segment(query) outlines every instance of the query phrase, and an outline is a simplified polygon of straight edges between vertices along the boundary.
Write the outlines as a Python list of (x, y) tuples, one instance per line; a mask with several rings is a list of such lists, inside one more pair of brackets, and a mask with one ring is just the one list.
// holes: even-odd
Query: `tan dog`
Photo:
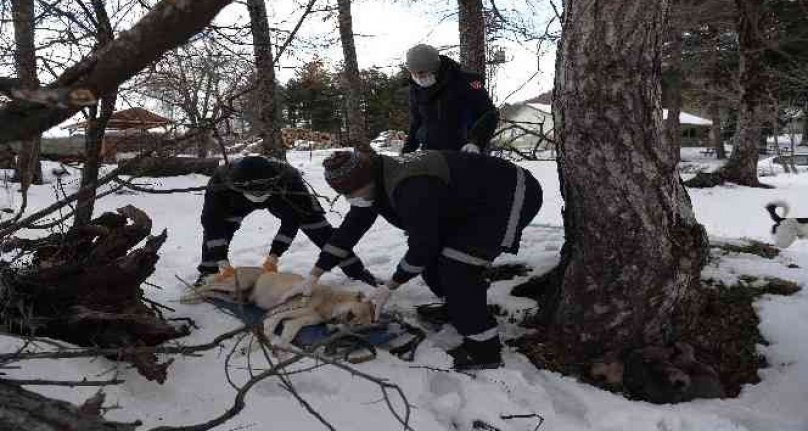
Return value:
[(218, 274), (212, 274), (207, 276), (204, 283), (200, 286), (192, 287), (193, 291), (181, 297), (180, 303), (192, 304), (199, 303), (208, 298), (215, 298), (237, 303), (248, 303), (252, 302), (251, 297), (255, 284), (264, 271), (261, 267), (236, 267), (236, 277), (223, 280), (217, 280)]
[(277, 302), (286, 291), (303, 281), (303, 277), (296, 274), (282, 273), (266, 273), (260, 277), (256, 283), (252, 296), (254, 303), (262, 308), (270, 310), (264, 322), (264, 333), (271, 341), (274, 337), (275, 331), (280, 323), (285, 322), (280, 337), (280, 343), (289, 344), (303, 327), (317, 324), (334, 320), (352, 325), (367, 325), (372, 323), (374, 314), (373, 304), (363, 301), (362, 293), (341, 291), (322, 285), (315, 286), (310, 297), (302, 297), (294, 298), (283, 305)]
[(367, 325), (372, 323), (374, 314), (373, 304), (363, 301), (362, 293), (341, 291), (322, 285), (316, 285), (310, 297), (298, 297), (284, 303), (279, 302), (286, 292), (304, 280), (302, 276), (291, 273), (269, 273), (254, 267), (238, 267), (236, 271), (236, 278), (217, 283), (212, 277), (210, 282), (197, 289), (193, 294), (184, 296), (183, 303), (193, 299), (211, 297), (238, 302), (248, 302), (268, 311), (264, 323), (264, 333), (272, 341), (275, 337), (275, 331), (280, 323), (284, 322), (279, 344), (288, 345), (303, 327), (335, 320), (352, 325)]

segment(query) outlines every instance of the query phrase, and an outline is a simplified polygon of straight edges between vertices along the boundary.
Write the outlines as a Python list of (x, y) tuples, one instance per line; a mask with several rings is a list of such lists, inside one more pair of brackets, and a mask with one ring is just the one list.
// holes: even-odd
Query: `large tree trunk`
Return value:
[(766, 96), (766, 77), (764, 65), (765, 44), (762, 38), (763, 0), (735, 0), (738, 10), (738, 28), (740, 63), (741, 102), (739, 108), (737, 138), (730, 159), (720, 172), (723, 179), (740, 185), (759, 186), (757, 171), (760, 146), (763, 138), (762, 127), (767, 117)]
[(669, 79), (668, 92), (668, 101), (667, 105), (668, 113), (665, 123), (665, 133), (664, 138), (669, 140), (669, 144), (674, 148), (681, 148), (680, 116), (682, 101), (682, 48), (683, 42), (681, 33), (678, 29), (674, 28), (669, 30), (669, 34), (668, 49), (669, 53), (668, 70)]
[(808, 145), (808, 102), (806, 102), (803, 107), (802, 128), (801, 138), (800, 145)]
[(553, 316), (552, 337), (569, 349), (568, 354), (584, 363), (605, 354), (623, 353), (634, 347), (665, 342), (675, 309), (688, 311), (690, 300), (696, 298), (707, 249), (705, 230), (695, 219), (688, 194), (681, 184), (677, 169), (680, 149), (661, 137), (663, 131), (660, 108), (660, 63), (667, 2), (647, 2), (643, 0), (564, 0), (565, 17), (557, 64), (553, 112), (559, 141), (559, 170), (565, 206), (564, 221), (566, 241), (558, 270), (561, 283), (560, 297)]
[[(17, 75), (21, 85), (27, 88), (35, 88), (39, 86), (39, 81), (37, 77), (36, 58), (34, 34), (35, 30), (34, 21), (34, 0), (12, 0), (12, 8), (15, 38), (15, 49), (14, 56)], [(42, 172), (39, 157), (41, 143), (39, 135), (22, 141), (19, 150), (15, 172), (14, 179), (20, 182), (23, 190), (27, 190), (31, 184), (42, 184)]]
[[(81, 187), (95, 183), (98, 178), (102, 147), (104, 139), (106, 126), (113, 113), (116, 100), (116, 94), (112, 94), (102, 99), (100, 113), (96, 106), (89, 109), (90, 114), (85, 131), (85, 159), (81, 179)], [(93, 187), (80, 194), (77, 200), (74, 219), (74, 226), (83, 225), (89, 223), (92, 217), (97, 190)]]
[(725, 159), (726, 155), (721, 133), (720, 99), (717, 95), (710, 95), (708, 109), (710, 120), (712, 122), (709, 134), (711, 147), (714, 148), (717, 159)]
[(458, 0), (459, 24), (460, 54), (460, 62), (466, 69), (480, 74), (485, 77), (486, 69), (486, 31), (482, 0)]
[[(100, 105), (100, 114), (97, 106), (90, 107), (89, 112), (88, 125), (85, 130), (85, 160), (81, 180), (82, 187), (95, 183), (98, 177), (102, 147), (108, 122), (114, 112), (117, 96), (116, 90), (102, 98)], [(104, 0), (92, 0), (92, 6), (95, 14), (96, 30), (96, 50), (101, 49), (112, 41), (114, 36), (112, 27), (105, 7)], [(85, 225), (91, 221), (96, 195), (96, 189), (92, 187), (80, 195), (76, 203), (74, 226)]]
[(348, 139), (350, 146), (366, 152), (372, 151), (368, 142), (362, 106), (362, 84), (358, 64), (353, 31), (351, 5), (351, 0), (338, 0), (338, 19), (344, 58), (344, 67), (341, 75), (342, 85), (345, 91), (345, 107), (346, 111)]
[(257, 95), (258, 127), (262, 141), (262, 149), (265, 155), (285, 160), (286, 155), (281, 138), (280, 127), (280, 117), (275, 69), (275, 62), (272, 51), (272, 44), (266, 8), (264, 0), (247, 0), (250, 16), (256, 67)]
[(85, 408), (75, 406), (65, 401), (50, 399), (16, 385), (0, 382), (0, 429), (7, 431), (58, 431), (71, 430), (94, 431), (134, 431), (137, 427), (138, 423), (129, 424), (105, 421), (94, 411), (88, 412)]
[(726, 158), (726, 154), (721, 133), (721, 117), (720, 113), (721, 101), (718, 82), (722, 77), (722, 72), (720, 67), (718, 51), (719, 47), (719, 31), (711, 26), (709, 26), (707, 42), (707, 60), (709, 64), (708, 89), (708, 111), (710, 119), (712, 123), (710, 130), (710, 140), (711, 146), (715, 151), (717, 159), (721, 160)]

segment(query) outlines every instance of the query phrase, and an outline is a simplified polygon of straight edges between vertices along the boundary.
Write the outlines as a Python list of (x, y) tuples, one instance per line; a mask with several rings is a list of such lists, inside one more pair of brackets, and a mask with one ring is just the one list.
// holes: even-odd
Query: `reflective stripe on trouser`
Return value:
[(513, 247), (515, 241), (523, 206), (524, 206), (526, 186), (525, 181), (525, 171), (521, 168), (516, 166), (516, 182), (510, 212), (501, 246), (507, 248)]
[(325, 228), (330, 226), (329, 222), (326, 220), (321, 220), (323, 221), (306, 224), (304, 224), (300, 225), (300, 228), (304, 230), (312, 230)]
[(421, 266), (417, 266), (409, 264), (405, 259), (401, 259), (401, 260), (398, 265), (402, 270), (411, 274), (420, 274), (424, 271), (425, 267)]
[(221, 238), (217, 239), (207, 240), (205, 243), (205, 247), (209, 248), (224, 247), (228, 245), (228, 240), (223, 238)]
[(344, 269), (345, 268), (355, 264), (359, 262), (359, 258), (357, 256), (353, 256), (343, 261), (338, 264), (339, 267)]
[(326, 244), (321, 251), (323, 251), (337, 257), (344, 259), (350, 255), (350, 251), (334, 246), (330, 244)]
[(287, 244), (291, 244), (293, 242), (293, 238), (290, 237), (286, 235), (280, 233), (275, 236), (274, 241), (276, 241)]
[(441, 250), (441, 255), (452, 260), (470, 265), (484, 267), (490, 266), (491, 262), (492, 261), (481, 258), (472, 255), (454, 248), (448, 247), (444, 247), (442, 251)]

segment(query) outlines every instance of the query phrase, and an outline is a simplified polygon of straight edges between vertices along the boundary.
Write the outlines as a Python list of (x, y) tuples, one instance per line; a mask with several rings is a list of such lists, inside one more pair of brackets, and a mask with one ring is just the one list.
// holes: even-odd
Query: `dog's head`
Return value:
[(342, 310), (343, 312), (340, 320), (352, 326), (362, 326), (371, 324), (373, 322), (374, 312), (374, 307), (372, 303), (363, 300), (361, 293), (357, 293), (356, 300), (351, 302)]

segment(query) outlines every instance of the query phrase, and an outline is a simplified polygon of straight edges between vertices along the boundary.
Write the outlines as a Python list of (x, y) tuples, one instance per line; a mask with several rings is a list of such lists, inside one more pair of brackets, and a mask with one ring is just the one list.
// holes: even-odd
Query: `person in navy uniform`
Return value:
[(331, 269), (347, 256), (380, 215), (393, 225), (407, 232), (408, 249), (391, 278), (385, 285), (377, 287), (367, 298), (375, 304), (377, 317), (389, 297), (399, 286), (420, 275), (435, 295), (445, 299), (445, 314), (464, 339), (460, 346), (449, 351), (456, 369), (495, 368), (501, 364), (501, 346), (496, 323), (487, 306), (487, 283), (483, 276), (484, 271), (501, 252), (517, 253), (522, 231), (539, 211), (542, 203), (542, 190), (536, 179), (526, 170), (502, 159), (455, 151), (423, 151), (394, 157), (342, 151), (336, 152), (324, 161), (326, 182), (336, 191), (346, 196), (351, 206), (343, 222), (322, 250), (307, 279), (298, 286), (298, 293), (308, 294), (323, 273)]
[[(265, 209), (281, 220), (281, 225), (271, 244), (263, 265), (265, 271), (276, 272), (279, 258), (289, 247), (300, 229), (319, 247), (324, 247), (334, 231), (316, 197), (310, 193), (299, 171), (286, 163), (256, 156), (243, 158), (219, 169), (211, 178), (206, 189), (201, 219), (203, 229), (202, 258), (198, 268), (201, 281), (206, 275), (217, 273), (220, 280), (235, 274), (228, 258), (229, 245), (244, 218), (255, 210)], [(375, 286), (378, 282), (353, 253), (345, 255), (338, 264), (347, 276)]]
[(478, 74), (462, 70), (460, 64), (445, 56), (440, 55), (434, 47), (421, 44), (410, 49), (406, 56), (406, 66), (410, 74), (410, 126), (408, 138), (401, 153), (409, 153), (419, 149), (432, 150), (450, 150), (483, 153), (487, 152), (488, 146), (497, 126), (499, 115), (484, 86), (484, 78)]

